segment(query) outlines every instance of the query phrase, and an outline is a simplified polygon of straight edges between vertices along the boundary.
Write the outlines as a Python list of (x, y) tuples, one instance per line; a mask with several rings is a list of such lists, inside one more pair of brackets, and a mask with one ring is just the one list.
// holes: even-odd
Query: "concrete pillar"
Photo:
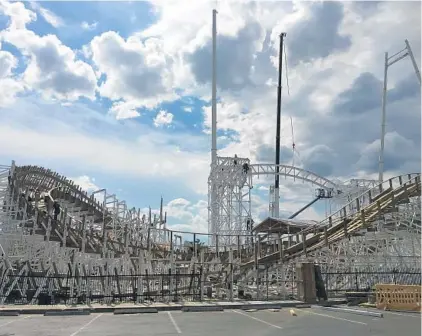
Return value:
[(305, 263), (298, 263), (296, 266), (297, 283), (298, 295), (299, 300), (305, 303), (316, 303), (316, 287), (315, 278), (314, 263), (309, 263), (303, 262)]

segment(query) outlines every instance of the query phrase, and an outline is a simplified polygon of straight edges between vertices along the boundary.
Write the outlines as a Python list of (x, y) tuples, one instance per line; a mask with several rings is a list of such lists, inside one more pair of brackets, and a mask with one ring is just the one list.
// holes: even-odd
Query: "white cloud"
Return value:
[[(0, 112), (2, 120), (0, 127), (0, 143), (8, 143), (0, 152), (4, 156), (27, 158), (32, 161), (53, 159), (75, 169), (81, 165), (87, 169), (115, 175), (122, 174), (129, 177), (138, 178), (146, 178), (175, 179), (186, 184), (187, 188), (194, 192), (202, 194), (207, 192), (206, 180), (208, 173), (208, 153), (199, 152), (195, 147), (202, 143), (202, 139), (188, 134), (178, 135), (173, 135), (134, 123), (122, 123), (111, 120), (77, 104), (67, 107), (52, 103), (48, 104), (35, 103), (22, 99), (14, 105)], [(44, 145), (34, 147), (33, 143)], [(10, 139), (19, 139), (10, 143)]]
[(81, 175), (83, 176), (74, 177), (70, 177), (69, 179), (74, 181), (75, 184), (80, 186), (82, 189), (83, 190), (89, 192), (95, 191), (100, 189), (95, 183), (95, 179), (85, 175)]
[(17, 65), (17, 59), (10, 52), (4, 51), (1, 50), (1, 43), (0, 45), (0, 78), (4, 78), (8, 77), (12, 75), (12, 71)]
[[(278, 34), (282, 31), (287, 31), (286, 43), (287, 55), (295, 55), (298, 59), (290, 60), (288, 69), (290, 96), (286, 94), (286, 79), (283, 78), (282, 129), (282, 145), (291, 148), (292, 142), (289, 116), (293, 115), (296, 148), (301, 155), (295, 157), (295, 162), (318, 170), (320, 174), (343, 174), (345, 166), (352, 167), (344, 156), (358, 160), (361, 149), (379, 137), (379, 129), (367, 125), (374, 125), (376, 109), (357, 105), (364, 100), (356, 98), (354, 103), (357, 109), (362, 110), (362, 116), (333, 116), (340, 94), (354, 85), (357, 78), (364, 72), (372, 73), (377, 79), (382, 79), (383, 51), (388, 50), (392, 54), (404, 48), (404, 39), (408, 38), (412, 44), (418, 64), (420, 64), (420, 29), (410, 29), (409, 26), (420, 27), (420, 4), (413, 2), (402, 4), (387, 2), (368, 4), (355, 2), (341, 3), (251, 3), (227, 2), (218, 6), (218, 66), (217, 79), (219, 102), (217, 111), (219, 131), (236, 131), (235, 141), (226, 145), (218, 152), (222, 155), (245, 155), (256, 161), (261, 145), (274, 146), (276, 97), (276, 87), (264, 85), (270, 81), (276, 84), (278, 47)], [(193, 91), (204, 99), (209, 100), (211, 72), (211, 55), (208, 51), (211, 33), (211, 4), (199, 3), (188, 8), (184, 15), (180, 14), (179, 2), (161, 1), (153, 3), (160, 16), (159, 21), (143, 32), (142, 36), (161, 37), (169, 53), (181, 52), (183, 62), (193, 74), (184, 76), (194, 81), (205, 80), (204, 89)], [(394, 88), (400, 81), (414, 75), (410, 59), (395, 64), (390, 73), (389, 87)], [(410, 101), (401, 100), (388, 108), (392, 113), (400, 109), (413, 111), (413, 117), (409, 116), (409, 123), (418, 124), (419, 120), (416, 114), (420, 108), (420, 97)], [(354, 125), (365, 125), (365, 137), (353, 137), (351, 132), (342, 131), (354, 117)], [(265, 28), (271, 37), (265, 46), (262, 33), (248, 35), (244, 32), (257, 23), (256, 33)], [(210, 123), (210, 106), (204, 108), (204, 130), (208, 135)], [(378, 88), (367, 90), (371, 98), (380, 102), (381, 83)], [(241, 69), (239, 61), (247, 59), (239, 54), (254, 55)], [(322, 41), (313, 42), (316, 38), (329, 34), (333, 36)], [(340, 140), (340, 134), (350, 134), (350, 141)], [(242, 13), (241, 19), (229, 19), (233, 13)], [(330, 131), (323, 132), (323, 123), (330, 124)], [(226, 75), (237, 67), (236, 73)], [(310, 43), (300, 42), (307, 37)], [(412, 160), (409, 154), (403, 161)], [(417, 140), (421, 136), (412, 131)], [(200, 55), (197, 50), (208, 50)], [(194, 60), (188, 55), (196, 55)]]
[[(389, 170), (407, 171), (403, 169), (411, 169), (406, 172), (413, 173), (416, 166), (420, 165), (420, 159), (413, 155), (418, 152), (417, 144), (394, 131), (385, 134), (384, 166)], [(363, 148), (361, 152), (361, 156), (356, 166), (364, 170), (374, 166), (378, 161), (380, 145), (380, 140), (378, 139)]]
[(20, 29), (25, 29), (27, 24), (37, 19), (36, 13), (25, 8), (24, 4), (21, 2), (12, 2), (2, 1), (0, 4), (0, 13), (4, 14), (10, 18), (10, 24), (9, 29), (13, 30)]
[(190, 113), (191, 113), (193, 109), (191, 108), (193, 107), (184, 107), (184, 111)]
[(32, 31), (26, 29), (26, 24), (36, 19), (35, 13), (28, 10), (20, 3), (2, 3), (0, 10), (6, 15), (10, 17), (11, 22), (8, 28), (0, 33), (2, 39), (18, 48), (22, 55), (28, 58), (28, 64), (22, 76), (23, 83), (30, 88), (40, 91), (44, 98), (48, 99), (75, 100), (82, 96), (92, 99), (95, 99), (96, 80), (95, 74), (92, 69), (88, 64), (77, 59), (74, 51), (65, 45), (54, 35), (39, 36)]
[(8, 106), (13, 103), (14, 103), (16, 99), (16, 95), (24, 89), (23, 85), (18, 81), (17, 81), (12, 78), (0, 78), (0, 107), (3, 107)]
[(17, 67), (18, 61), (10, 52), (1, 50), (1, 42), (0, 45), (0, 107), (3, 107), (12, 104), (15, 100), (16, 95), (24, 89), (24, 87), (13, 75), (13, 69)]
[(189, 201), (183, 198), (179, 198), (171, 201), (163, 208), (167, 213), (168, 219), (173, 223), (169, 226), (174, 230), (192, 232), (197, 232), (206, 233), (208, 230), (208, 206), (206, 201), (200, 200), (193, 204)]
[(265, 186), (261, 185), (259, 185), (257, 189), (261, 191), (265, 191), (268, 192), (269, 190), (269, 188)]
[[(186, 233), (204, 233), (197, 235), (196, 239), (206, 240), (208, 236), (206, 233), (208, 232), (208, 203), (204, 200), (199, 200), (194, 203), (183, 198), (176, 198), (164, 205), (162, 212), (167, 214), (167, 227), (172, 230), (186, 232), (180, 236), (182, 236), (183, 241), (192, 241), (194, 236)], [(151, 209), (151, 213), (158, 215), (160, 210), (158, 209)], [(144, 208), (140, 210), (143, 213), (148, 213), (150, 209)]]
[[(313, 91), (312, 98), (313, 105), (322, 113), (326, 113), (334, 98), (343, 91), (351, 87), (353, 80), (364, 72), (372, 72), (378, 79), (383, 79), (383, 68), (384, 52), (388, 50), (391, 56), (405, 47), (404, 39), (420, 43), (420, 32), (421, 20), (420, 9), (415, 7), (416, 2), (380, 2), (376, 13), (372, 16), (364, 18), (355, 11), (356, 2), (344, 2), (345, 15), (340, 28), (341, 33), (349, 35), (352, 41), (351, 48), (344, 52), (331, 54), (325, 59), (318, 62), (318, 71), (330, 69), (334, 70), (329, 80), (321, 81)], [(410, 59), (395, 64), (389, 71), (389, 86), (391, 87), (404, 78), (412, 71)], [(306, 73), (312, 76), (313, 72), (308, 70), (308, 66), (304, 64), (296, 71), (292, 71), (289, 79), (294, 87), (299, 87), (298, 81), (305, 81), (309, 79)], [(415, 53), (416, 58), (420, 60), (420, 49), (416, 46)], [(296, 77), (298, 71), (306, 77)], [(420, 28), (417, 29), (407, 29), (411, 26)]]
[(40, 6), (39, 11), (40, 13), (46, 21), (54, 27), (57, 28), (63, 26), (64, 24), (63, 20), (58, 16), (49, 10), (41, 7)]
[(90, 30), (95, 30), (98, 24), (98, 22), (92, 22), (91, 24), (85, 21), (84, 20), (81, 24), (82, 29), (92, 31)]
[(45, 21), (51, 25), (55, 28), (56, 28), (60, 27), (64, 25), (64, 23), (63, 19), (51, 11), (43, 7), (38, 3), (31, 0), (30, 5), (33, 10), (38, 11)]
[(99, 71), (106, 76), (105, 82), (101, 84), (99, 90), (102, 96), (109, 98), (114, 101), (121, 100), (128, 102), (134, 106), (141, 107), (154, 108), (160, 103), (165, 100), (173, 100), (178, 97), (173, 91), (173, 75), (171, 71), (172, 59), (163, 50), (163, 44), (161, 40), (154, 38), (143, 41), (136, 37), (132, 36), (125, 40), (120, 35), (115, 32), (110, 31), (94, 38), (91, 43), (92, 59)]
[(154, 125), (157, 127), (163, 126), (167, 125), (167, 126), (171, 124), (173, 120), (173, 114), (164, 110), (160, 110), (154, 119)]
[(119, 102), (114, 102), (109, 112), (115, 115), (117, 120), (122, 119), (127, 119), (134, 118), (140, 116), (140, 114), (137, 110), (137, 104), (131, 101), (127, 102), (121, 101), (117, 101)]

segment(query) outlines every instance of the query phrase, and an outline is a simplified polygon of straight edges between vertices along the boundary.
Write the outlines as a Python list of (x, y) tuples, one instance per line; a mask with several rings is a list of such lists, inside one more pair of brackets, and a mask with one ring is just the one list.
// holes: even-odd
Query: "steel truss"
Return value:
[[(211, 167), (211, 172), (208, 180), (209, 192), (209, 233), (222, 236), (227, 235), (250, 234), (253, 224), (251, 209), (251, 193), (250, 191), (253, 187), (253, 177), (276, 175), (277, 165), (271, 164), (250, 164), (250, 160), (246, 158), (230, 157), (217, 157), (217, 163)], [(306, 182), (328, 191), (332, 192), (336, 195), (345, 192), (345, 187), (337, 184), (325, 178), (306, 170), (291, 166), (285, 165), (278, 165), (279, 171), (279, 175), (292, 178)], [(223, 239), (220, 244), (229, 245), (236, 243), (231, 239)], [(215, 202), (213, 205), (211, 198), (213, 191), (216, 193)], [(248, 168), (245, 172), (245, 163)]]
[[(221, 157), (217, 157), (217, 163), (212, 167), (209, 179), (209, 232), (221, 236), (220, 245), (233, 245), (237, 244), (234, 235), (246, 235), (251, 232), (252, 221), (251, 208), (251, 198), (250, 189), (252, 189), (252, 176), (249, 171), (250, 163), (249, 159), (241, 158)], [(211, 204), (211, 195), (215, 192), (215, 203)]]
[[(232, 229), (236, 234), (204, 234), (172, 231), (165, 227), (165, 220), (161, 211), (159, 216), (145, 215), (127, 205), (103, 189), (89, 195), (68, 179), (44, 168), (31, 166), (0, 166), (0, 305), (17, 296), (24, 302), (37, 303), (43, 295), (57, 295), (65, 290), (69, 299), (77, 301), (84, 297), (89, 300), (101, 297), (101, 302), (111, 302), (119, 295), (132, 295), (137, 303), (154, 296), (157, 300), (183, 300), (189, 297), (202, 300), (207, 298), (232, 299), (236, 297), (271, 298), (293, 298), (296, 290), (295, 264), (302, 260), (318, 262), (326, 273), (375, 272), (420, 272), (420, 174), (400, 176), (366, 190), (316, 226), (295, 235), (277, 237), (267, 232), (251, 234), (246, 225), (251, 213), (249, 190), (252, 186), (252, 178), (266, 167), (269, 174), (273, 168), (263, 165), (250, 165), (246, 175), (242, 166), (250, 161), (238, 158), (235, 166), (232, 158), (218, 158), (219, 170), (214, 169), (211, 181), (217, 180), (220, 185), (218, 218), (220, 224), (233, 223)], [(301, 175), (320, 187), (332, 189), (338, 185), (312, 175)], [(331, 290), (346, 288), (349, 276), (330, 283)], [(55, 220), (53, 205), (56, 200), (61, 206), (61, 211)], [(298, 169), (285, 168), (279, 171), (297, 176)], [(166, 275), (164, 283), (157, 274)], [(267, 235), (263, 241), (259, 235)], [(362, 286), (366, 280), (359, 280)]]

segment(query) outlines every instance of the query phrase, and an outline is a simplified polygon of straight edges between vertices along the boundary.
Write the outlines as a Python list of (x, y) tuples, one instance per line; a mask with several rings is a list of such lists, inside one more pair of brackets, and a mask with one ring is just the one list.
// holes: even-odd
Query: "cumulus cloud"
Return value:
[(114, 102), (109, 112), (114, 115), (115, 115), (116, 119), (125, 119), (134, 118), (140, 116), (140, 114), (137, 110), (138, 107), (137, 104), (131, 101), (128, 102), (124, 101), (116, 101), (118, 102)]
[[(354, 3), (328, 3), (295, 3), (289, 12), (275, 20), (275, 28), (267, 28), (264, 20), (250, 19), (247, 24), (239, 21), (231, 34), (219, 31), (217, 52), (219, 61), (217, 79), (219, 89), (218, 120), (218, 131), (234, 131), (237, 135), (232, 143), (226, 144), (220, 151), (221, 155), (241, 154), (254, 160), (273, 161), (274, 149), (276, 88), (278, 41), (278, 34), (282, 31), (287, 31), (286, 44), (289, 68), (284, 68), (284, 74), (289, 73), (290, 95), (286, 95), (286, 78), (283, 78), (282, 123), (282, 159), (287, 163), (292, 162), (292, 134), (289, 117), (293, 116), (296, 148), (301, 155), (294, 161), (301, 166), (327, 176), (352, 176), (361, 174), (364, 165), (355, 165), (361, 158), (363, 148), (373, 143), (380, 135), (380, 111), (383, 50), (390, 50), (390, 55), (404, 48), (404, 37), (411, 42), (418, 64), (420, 64), (420, 29), (409, 30), (407, 22), (412, 22), (413, 26), (420, 27), (420, 4), (409, 2), (402, 6), (395, 3), (378, 3), (376, 12), (372, 7), (358, 6)], [(419, 146), (420, 140), (420, 90), (409, 59), (396, 63), (389, 73), (389, 84), (388, 127)], [(191, 41), (202, 41), (188, 53), (187, 61), (191, 66), (194, 77), (199, 83), (211, 83), (209, 34), (199, 33)], [(204, 107), (204, 130), (209, 133), (211, 108)], [(261, 13), (259, 4), (244, 7), (256, 13)], [(218, 16), (218, 26), (225, 30), (225, 21)], [(371, 170), (366, 166), (364, 172), (370, 175), (377, 164), (376, 160)], [(246, 30), (253, 31), (251, 27), (256, 27), (256, 35), (245, 35)], [(247, 55), (240, 61), (237, 55), (247, 51)], [(165, 4), (159, 4), (160, 11), (166, 13)], [(228, 12), (238, 5), (230, 6), (223, 8)], [(413, 159), (409, 156), (400, 160), (409, 162)], [(156, 27), (165, 27), (161, 21)], [(255, 85), (266, 82), (269, 86)], [(390, 25), (392, 19), (397, 26)], [(173, 19), (166, 21), (169, 26)], [(272, 18), (267, 10), (266, 16)], [(261, 71), (252, 71), (260, 67)], [(246, 65), (240, 69), (244, 61)]]
[[(167, 215), (167, 227), (172, 230), (186, 232), (181, 234), (183, 241), (193, 241), (193, 235), (187, 234), (186, 233), (203, 233), (204, 235), (197, 235), (196, 239), (206, 240), (208, 236), (206, 234), (208, 231), (208, 205), (206, 201), (201, 199), (195, 202), (192, 202), (184, 198), (176, 198), (164, 205), (163, 210)], [(160, 210), (158, 209), (151, 209), (151, 213), (158, 215)], [(150, 212), (149, 211), (148, 207), (140, 210), (144, 213)]]
[(86, 175), (81, 175), (83, 176), (74, 177), (70, 177), (70, 180), (73, 180), (74, 183), (82, 188), (82, 190), (89, 192), (95, 191), (100, 189), (95, 183), (95, 178), (92, 178)]
[(182, 231), (195, 232), (199, 232), (206, 233), (208, 230), (208, 226), (207, 221), (208, 217), (207, 202), (203, 200), (199, 200), (199, 201), (193, 204), (189, 201), (185, 199), (181, 198), (170, 201), (164, 208), (165, 212), (166, 210), (169, 218), (173, 218), (175, 223), (171, 227), (176, 230)]
[(22, 76), (23, 83), (29, 88), (37, 90), (47, 99), (51, 98), (63, 100), (75, 100), (82, 96), (92, 99), (94, 99), (97, 79), (94, 72), (91, 67), (86, 63), (77, 59), (74, 51), (65, 45), (54, 35), (50, 35), (40, 36), (25, 27), (27, 24), (36, 19), (36, 14), (28, 9), (21, 3), (6, 3), (1, 4), (0, 11), (10, 18), (10, 23), (9, 27), (1, 32), (1, 37), (4, 41), (13, 45), (27, 58), (27, 66)]
[(5, 15), (9, 17), (9, 29), (12, 30), (25, 29), (27, 24), (37, 19), (36, 13), (30, 10), (26, 9), (25, 5), (21, 2), (13, 2), (2, 1), (0, 4), (0, 13)]
[[(235, 90), (252, 84), (251, 81), (252, 67), (257, 51), (262, 48), (262, 43), (265, 36), (262, 27), (256, 22), (251, 22), (241, 29), (235, 37), (229, 36), (219, 36), (217, 41), (218, 55), (218, 86), (223, 90)], [(193, 73), (197, 82), (202, 84), (209, 83), (211, 76), (211, 71), (210, 62), (212, 55), (212, 49), (211, 42), (209, 39), (206, 44), (195, 50), (188, 58)]]
[(338, 158), (336, 154), (329, 146), (325, 145), (317, 145), (310, 148), (304, 152), (303, 159), (304, 168), (317, 174), (321, 176), (331, 176), (333, 171), (332, 163), (336, 161)]
[(32, 8), (33, 9), (40, 13), (40, 14), (44, 19), (44, 20), (55, 28), (56, 28), (60, 27), (64, 25), (64, 23), (63, 19), (51, 11), (41, 6), (37, 2), (31, 1), (30, 4)]
[[(65, 107), (55, 103), (43, 103), (37, 100), (20, 99), (12, 106), (0, 110), (0, 142), (9, 144), (1, 148), (0, 154), (7, 157), (23, 157), (32, 162), (51, 160), (56, 166), (58, 161), (70, 169), (75, 169), (82, 166), (87, 170), (110, 174), (114, 176), (122, 175), (133, 178), (155, 178), (165, 181), (177, 180), (194, 193), (203, 194), (207, 192), (208, 154), (198, 150), (203, 142), (200, 137), (187, 134), (168, 134), (161, 130), (134, 123), (116, 122), (78, 103)], [(11, 143), (10, 139), (20, 139)], [(43, 144), (38, 147), (33, 144)]]
[[(262, 144), (257, 149), (256, 161), (260, 162), (271, 163), (275, 162), (275, 149), (273, 145)], [(292, 148), (288, 148), (287, 146), (281, 146), (280, 149), (280, 163), (283, 164), (291, 164), (293, 156), (293, 153)]]
[[(330, 113), (326, 115), (308, 116), (296, 124), (300, 128), (301, 140), (308, 145), (302, 157), (324, 157), (324, 168), (320, 166), (321, 171), (335, 176), (344, 175), (352, 176), (360, 170), (364, 170), (368, 174), (375, 173), (377, 169), (379, 150), (379, 140), (381, 133), (381, 112), (380, 95), (373, 94), (380, 91), (382, 83), (372, 75), (364, 74), (355, 81), (351, 88), (345, 91), (335, 99)], [(386, 140), (385, 148), (386, 152), (391, 150), (389, 158), (397, 164), (385, 164), (385, 170), (394, 170), (397, 174), (407, 172), (403, 170), (420, 171), (420, 148), (421, 139), (420, 126), (421, 118), (420, 114), (421, 98), (418, 89), (419, 85), (414, 74), (409, 74), (408, 78), (387, 92), (387, 133), (395, 134), (394, 139)], [(399, 151), (393, 142), (401, 140), (403, 148)], [(415, 89), (403, 91), (406, 86)], [(305, 129), (309, 129), (311, 124), (312, 132), (306, 132)], [(313, 158), (309, 169), (317, 169), (312, 167)], [(321, 154), (313, 154), (314, 150)], [(322, 147), (326, 153), (321, 153)], [(318, 146), (314, 146), (317, 139)], [(367, 160), (372, 160), (371, 165)], [(368, 91), (373, 93), (368, 95)], [(406, 146), (403, 142), (408, 142)], [(394, 159), (390, 156), (394, 154)]]
[(88, 31), (95, 30), (98, 24), (98, 22), (92, 22), (91, 24), (85, 21), (84, 20), (81, 24), (81, 27), (85, 30), (90, 30)]
[(315, 3), (311, 3), (307, 10), (305, 18), (293, 25), (289, 31), (287, 45), (289, 52), (289, 64), (294, 65), (300, 62), (309, 62), (317, 58), (325, 58), (334, 52), (347, 50), (351, 45), (351, 39), (349, 35), (342, 36), (339, 32), (339, 26), (341, 25), (343, 17), (343, 4), (339, 2), (319, 2)]
[(17, 66), (18, 62), (17, 58), (7, 51), (1, 50), (1, 43), (0, 45), (0, 107), (4, 107), (10, 105), (15, 101), (16, 95), (24, 89), (24, 87), (20, 81), (16, 77), (13, 73), (13, 69)]
[(139, 107), (154, 108), (160, 103), (165, 100), (174, 100), (178, 96), (173, 92), (172, 85), (171, 58), (163, 52), (162, 40), (151, 38), (143, 41), (133, 35), (127, 39), (122, 38), (118, 33), (110, 31), (95, 37), (90, 44), (92, 52), (92, 59), (101, 74), (105, 75), (105, 81), (100, 85), (99, 90), (102, 96), (106, 97), (114, 101), (119, 100), (123, 100)]
[(14, 79), (9, 77), (10, 78), (0, 78), (0, 107), (3, 107), (8, 106), (15, 102), (16, 98), (16, 95), (20, 92), (24, 90), (24, 88), (22, 84)]
[(164, 110), (160, 110), (154, 119), (154, 125), (157, 127), (168, 125), (170, 125), (173, 121), (173, 114)]
[[(411, 173), (420, 171), (420, 159), (415, 156), (415, 153), (420, 153), (420, 145), (394, 131), (393, 131), (386, 134), (385, 139), (384, 169), (388, 171), (402, 171), (404, 174), (403, 168), (412, 170), (407, 172)], [(380, 148), (380, 140), (376, 140), (369, 144), (362, 149), (360, 157), (357, 163), (357, 167), (366, 171), (375, 171), (378, 167), (378, 159)]]
[[(17, 65), (17, 59), (9, 52), (0, 50), (0, 55), (0, 78), (4, 78), (8, 77), (12, 75), (12, 71)], [(0, 45), (0, 49), (1, 49), (1, 43)]]

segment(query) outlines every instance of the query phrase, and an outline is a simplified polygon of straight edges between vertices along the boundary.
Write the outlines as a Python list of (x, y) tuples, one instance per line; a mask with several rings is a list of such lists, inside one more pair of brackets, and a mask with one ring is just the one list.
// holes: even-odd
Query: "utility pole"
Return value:
[(279, 212), (279, 178), (280, 150), (280, 146), (281, 138), (280, 140), (281, 118), (281, 104), (282, 82), (282, 68), (283, 50), (284, 38), (286, 35), (286, 33), (280, 33), (279, 69), (278, 77), (277, 98), (277, 114), (276, 137), (276, 155), (275, 159), (276, 169), (274, 195), (274, 214), (277, 219), (280, 215)]
[(407, 39), (405, 41), (405, 48), (393, 55), (389, 57), (387, 52), (385, 53), (384, 70), (384, 79), (382, 97), (382, 104), (381, 127), (380, 149), (379, 160), (379, 183), (383, 183), (384, 163), (384, 153), (386, 126), (386, 114), (387, 92), (387, 78), (388, 68), (392, 65), (408, 56), (410, 57), (414, 70), (419, 82), (419, 85), (421, 85), (421, 75), (416, 62), (413, 55), (410, 45)]

